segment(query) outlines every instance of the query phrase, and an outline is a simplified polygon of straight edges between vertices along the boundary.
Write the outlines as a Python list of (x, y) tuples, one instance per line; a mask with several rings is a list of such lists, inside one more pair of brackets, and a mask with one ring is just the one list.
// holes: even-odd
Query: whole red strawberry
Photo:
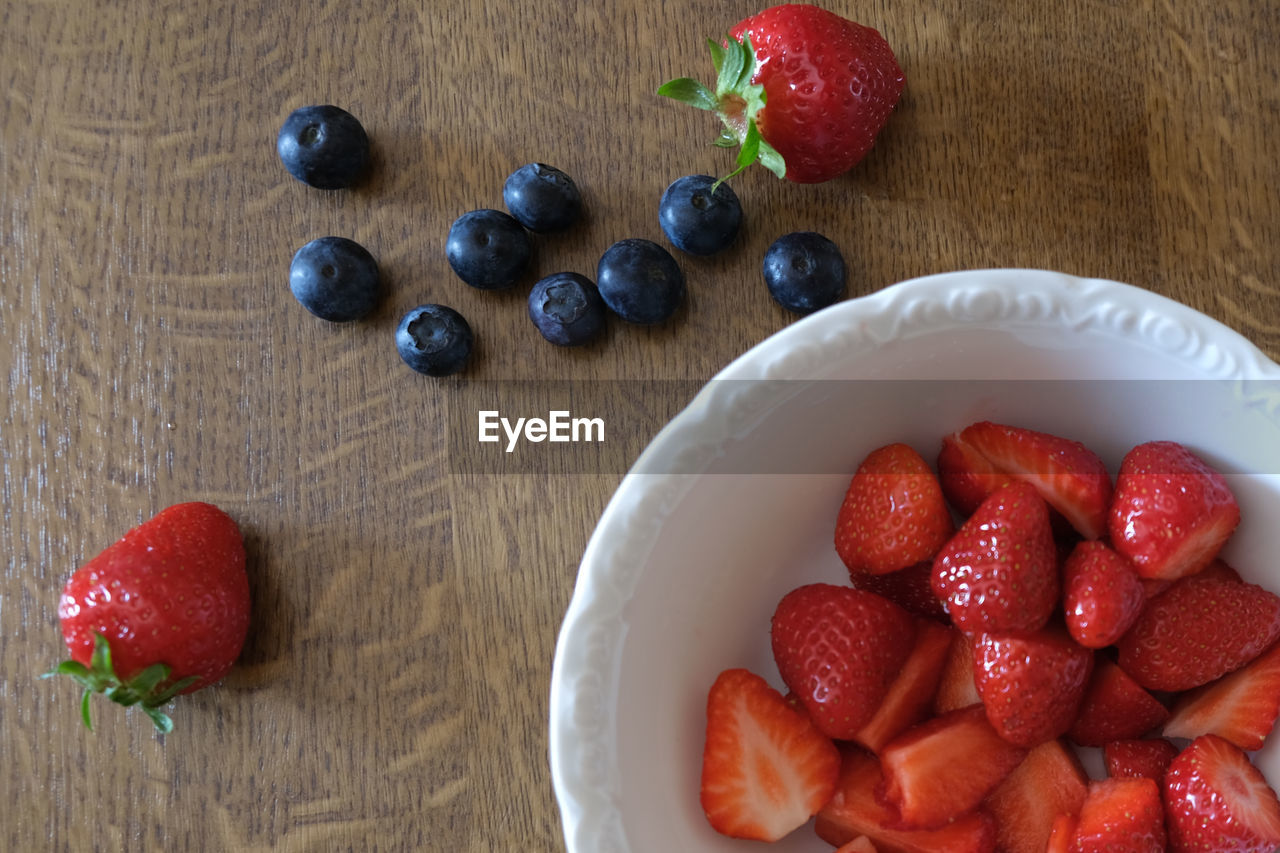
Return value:
[(934, 559), (933, 582), (934, 594), (945, 600), (954, 625), (964, 633), (1036, 631), (1045, 625), (1058, 603), (1059, 579), (1056, 550), (1051, 533), (1048, 506), (1032, 484), (1017, 479), (988, 496)]
[(860, 464), (851, 481), (838, 514), (834, 539), (836, 550), (855, 579), (859, 573), (883, 574), (897, 571), (933, 558), (954, 532), (954, 525), (937, 479), (923, 458), (909, 445), (898, 443), (874, 449)]
[(241, 652), (249, 624), (250, 604), (245, 552), (239, 527), (225, 512), (207, 503), (193, 502), (171, 506), (132, 530), (74, 573), (63, 589), (59, 607), (62, 632), (71, 657), (50, 674), (67, 674), (83, 686), (82, 718), (90, 729), (89, 698), (98, 691), (122, 706), (140, 705), (161, 732), (172, 730), (170, 718), (158, 709), (178, 694), (195, 691), (223, 678)]
[(791, 591), (780, 602), (772, 619), (771, 638), (773, 654), (782, 679), (807, 710), (817, 727), (830, 738), (851, 740), (874, 715), (913, 647), (915, 632), (913, 617), (888, 600), (864, 590), (826, 584), (810, 584)]
[(904, 86), (904, 77), (890, 46), (877, 31), (812, 5), (786, 4), (771, 7), (734, 25), (726, 43), (710, 42), (717, 78), (714, 92), (691, 78), (680, 78), (661, 86), (658, 93), (718, 114), (725, 125), (718, 143), (728, 147), (739, 143), (738, 172), (757, 160), (779, 176), (801, 184), (827, 181), (851, 169), (867, 154), (898, 101)]

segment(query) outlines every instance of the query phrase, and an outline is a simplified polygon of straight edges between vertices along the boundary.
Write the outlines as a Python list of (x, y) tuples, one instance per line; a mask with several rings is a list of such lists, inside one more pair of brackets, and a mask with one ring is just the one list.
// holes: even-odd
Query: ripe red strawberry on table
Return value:
[(835, 535), (835, 548), (852, 575), (867, 573), (879, 575), (894, 572), (933, 558), (956, 529), (936, 477), (919, 453), (906, 444), (897, 443), (881, 447), (871, 452), (859, 465), (852, 478), (837, 516)]
[(225, 676), (240, 653), (249, 627), (250, 603), (244, 542), (236, 523), (223, 511), (207, 503), (193, 502), (171, 506), (130, 531), (75, 572), (64, 587), (58, 608), (63, 636), (72, 657), (48, 675), (66, 674), (83, 686), (82, 719), (90, 727), (89, 700), (97, 691), (123, 706), (139, 705), (162, 733), (170, 730), (173, 722), (159, 709), (176, 695), (204, 688)]
[(766, 9), (731, 26), (727, 42), (709, 41), (717, 80), (713, 91), (690, 77), (673, 80), (660, 87), (657, 93), (716, 114), (724, 125), (717, 144), (724, 147), (741, 146), (734, 174), (757, 161), (780, 177), (799, 183), (819, 183), (845, 173), (865, 157), (898, 101), (905, 79), (890, 46), (877, 31), (820, 8), (803, 4), (783, 4)]
[(840, 772), (840, 756), (834, 744), (816, 728), (804, 712), (795, 709), (761, 677), (742, 668), (723, 671), (709, 691), (706, 709), (707, 722), (701, 779), (701, 804), (710, 824), (720, 833), (737, 838), (771, 841), (784, 837), (809, 820), (831, 798)]
[(782, 680), (801, 702), (820, 730), (833, 739), (853, 739), (873, 717), (911, 651), (916, 631), (913, 617), (886, 599), (861, 590), (827, 584), (810, 584), (791, 591), (778, 604), (771, 624), (771, 647)]
[(1136, 446), (1124, 458), (1117, 476), (1115, 493), (1108, 520), (1110, 539), (1116, 550), (1130, 560), (1142, 577), (1172, 580), (1195, 573), (1208, 566), (1240, 522), (1240, 510), (1224, 476), (1179, 443), (1158, 440)]

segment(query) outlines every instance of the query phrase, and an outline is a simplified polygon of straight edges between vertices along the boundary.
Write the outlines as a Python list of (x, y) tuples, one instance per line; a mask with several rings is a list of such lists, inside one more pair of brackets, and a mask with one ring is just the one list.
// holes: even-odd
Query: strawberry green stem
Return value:
[(759, 65), (748, 34), (740, 41), (729, 36), (723, 45), (708, 39), (708, 45), (717, 77), (714, 92), (692, 78), (677, 78), (658, 88), (657, 94), (716, 114), (722, 122), (722, 131), (714, 144), (720, 147), (740, 146), (735, 170), (720, 179), (717, 184), (735, 176), (757, 161), (782, 179), (786, 174), (786, 165), (780, 153), (761, 136), (756, 119), (765, 106), (766, 96), (763, 85), (752, 82)]
[(99, 633), (95, 635), (94, 647), (88, 666), (74, 660), (63, 661), (52, 671), (45, 673), (40, 677), (68, 676), (82, 686), (81, 715), (84, 725), (92, 732), (90, 709), (92, 694), (101, 693), (116, 704), (126, 707), (138, 705), (149, 718), (160, 733), (169, 733), (173, 727), (172, 720), (160, 709), (182, 690), (199, 680), (195, 676), (169, 682), (171, 667), (162, 663), (153, 664), (127, 680), (121, 680), (115, 672), (109, 643), (105, 636)]

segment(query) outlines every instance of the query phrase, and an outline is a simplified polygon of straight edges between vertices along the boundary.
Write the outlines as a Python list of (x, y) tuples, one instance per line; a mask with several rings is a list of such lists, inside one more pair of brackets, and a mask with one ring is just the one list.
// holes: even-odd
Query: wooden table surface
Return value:
[[(575, 176), (585, 195), (587, 221), (566, 234), (537, 238), (536, 275), (569, 268), (592, 276), (601, 251), (624, 236), (662, 240), (655, 209), (665, 184), (685, 173), (725, 173), (730, 155), (710, 146), (714, 119), (653, 95), (670, 76), (710, 76), (703, 42), (761, 7), (745, 2), (612, 0), (554, 7), (531, 0), (290, 4), (250, 0), (220, 3), (5, 0), (0, 11), (0, 345), (4, 520), (0, 524), (0, 847), (8, 851), (341, 850), (562, 851), (547, 758), (548, 689), (554, 645), (585, 543), (625, 466), (546, 476), (465, 471), (453, 462), (472, 389), (531, 380), (703, 380), (794, 318), (769, 300), (758, 271), (765, 247), (788, 230), (817, 230), (837, 241), (849, 261), (851, 298), (916, 275), (978, 267), (1036, 267), (1127, 281), (1184, 302), (1236, 328), (1273, 357), (1280, 355), (1280, 5), (1252, 0), (1071, 0), (1047, 5), (955, 0), (836, 2), (830, 7), (880, 29), (895, 48), (909, 83), (873, 154), (850, 174), (820, 187), (786, 184), (761, 169), (734, 180), (748, 219), (737, 245), (714, 259), (679, 258), (689, 282), (688, 308), (660, 329), (612, 325), (604, 341), (580, 351), (559, 350), (539, 339), (524, 313), (527, 283), (506, 294), (472, 291), (449, 272), (442, 247), (451, 220), (473, 207), (501, 207), (502, 180), (523, 162), (548, 161)], [(55, 604), (67, 575), (130, 527), (168, 504), (197, 499), (222, 505), (245, 530), (255, 615), (242, 660), (224, 682), (174, 705), (175, 732), (159, 738), (143, 715), (97, 704), (95, 732), (79, 727), (75, 685), (36, 678), (63, 655)], [(374, 142), (374, 171), (353, 191), (318, 192), (288, 177), (274, 153), (275, 131), (294, 107), (335, 102), (360, 117)], [(388, 294), (372, 318), (332, 326), (301, 310), (286, 285), (293, 250), (326, 233), (354, 237), (379, 258)], [(480, 345), (465, 376), (435, 381), (409, 371), (394, 352), (393, 328), (408, 307), (443, 301), (470, 318)], [(614, 425), (640, 447), (655, 427), (644, 420)]]

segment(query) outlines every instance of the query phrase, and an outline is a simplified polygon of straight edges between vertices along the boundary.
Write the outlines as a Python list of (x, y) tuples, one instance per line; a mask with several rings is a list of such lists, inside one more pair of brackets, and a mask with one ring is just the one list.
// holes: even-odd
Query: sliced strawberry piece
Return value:
[(1272, 730), (1280, 713), (1280, 642), (1250, 663), (1214, 682), (1185, 695), (1176, 702), (1164, 729), (1165, 737), (1193, 739), (1204, 734), (1217, 734), (1245, 751), (1258, 750)]
[(1102, 746), (1111, 741), (1125, 739), (1138, 738), (1164, 723), (1169, 714), (1168, 709), (1111, 660), (1099, 657), (1075, 722), (1068, 732), (1069, 739), (1082, 746)]
[(861, 463), (853, 476), (838, 514), (835, 535), (835, 548), (851, 573), (881, 574), (898, 570), (932, 558), (955, 530), (954, 524), (936, 476), (922, 457), (908, 445), (899, 443), (875, 449)]
[(962, 512), (978, 493), (989, 494), (1004, 485), (1001, 476), (1025, 481), (1034, 486), (1048, 504), (1064, 517), (1077, 532), (1087, 539), (1097, 539), (1106, 534), (1107, 514), (1112, 495), (1111, 478), (1101, 458), (1081, 443), (1041, 432), (981, 421), (944, 440), (938, 464), (943, 491)]
[(840, 758), (838, 750), (802, 713), (789, 706), (785, 699), (759, 676), (743, 669), (731, 669), (720, 674), (708, 694), (707, 725), (701, 780), (701, 804), (712, 827), (722, 834), (737, 838), (773, 841), (785, 836), (808, 821), (833, 794), (839, 776)]
[(1170, 763), (1178, 752), (1177, 746), (1162, 738), (1149, 738), (1145, 739), (1126, 739), (1109, 742), (1103, 748), (1105, 766), (1109, 777), (1145, 777), (1161, 782)]
[(1164, 778), (1163, 793), (1170, 850), (1174, 853), (1192, 853), (1196, 851), (1232, 851), (1236, 853), (1274, 853), (1280, 846), (1280, 801), (1261, 773), (1253, 766), (1244, 751), (1215, 735), (1205, 735), (1196, 739), (1173, 760)]
[(1090, 783), (1088, 795), (1078, 815), (1073, 844), (1075, 853), (1113, 853), (1120, 850), (1129, 853), (1164, 853), (1166, 837), (1160, 786), (1152, 779), (1139, 777), (1106, 779)]
[(813, 583), (789, 592), (778, 605), (772, 621), (771, 636), (773, 654), (783, 681), (802, 703), (819, 729), (833, 739), (852, 740), (874, 715), (914, 645), (915, 619), (892, 602), (872, 593), (848, 587)]
[(1074, 853), (1074, 835), (1077, 822), (1076, 816), (1071, 814), (1061, 814), (1054, 821), (1045, 853)]
[(854, 740), (875, 753), (896, 736), (929, 716), (938, 685), (953, 639), (958, 634), (954, 630), (927, 619), (919, 618), (917, 626), (915, 643), (899, 674), (891, 684), (882, 703), (870, 721), (855, 735)]
[(861, 836), (869, 838), (881, 853), (994, 853), (996, 842), (994, 820), (982, 810), (973, 811), (938, 829), (930, 830), (911, 830), (902, 828), (897, 814), (879, 799), (878, 794), (884, 783), (880, 765), (874, 757), (856, 748), (844, 750), (844, 757), (836, 792), (818, 814), (815, 823), (815, 832), (826, 842), (837, 847)]
[(974, 679), (989, 721), (1002, 738), (1018, 746), (1030, 748), (1063, 735), (1073, 724), (1093, 668), (1094, 652), (1075, 643), (1061, 628), (1046, 628), (1032, 634), (981, 634), (973, 639)]
[(1280, 597), (1261, 587), (1234, 579), (1229, 569), (1212, 566), (1199, 574), (1180, 578), (1165, 591), (1148, 602), (1131, 630), (1118, 642), (1118, 663), (1140, 684), (1151, 690), (1180, 691), (1198, 687), (1242, 666), (1280, 639)]
[(865, 836), (858, 836), (857, 838), (839, 847), (834, 853), (877, 853), (877, 849), (871, 840)]
[(939, 827), (973, 810), (1025, 757), (1027, 750), (1012, 745), (996, 734), (980, 705), (936, 717), (901, 734), (882, 750), (881, 762), (885, 780), (884, 794), (887, 802), (897, 809), (904, 826), (926, 829)]
[(1087, 795), (1088, 779), (1075, 753), (1060, 740), (1049, 740), (1032, 749), (1021, 763), (986, 797), (985, 806), (996, 821), (998, 848), (1006, 853), (1043, 853), (1049, 841), (1055, 819), (1062, 814), (1077, 814)]
[(969, 637), (957, 633), (953, 638), (948, 656), (944, 666), (934, 701), (934, 710), (937, 715), (981, 703), (974, 676), (974, 661), (972, 643)]
[(1045, 624), (1057, 604), (1059, 581), (1056, 554), (1045, 503), (1033, 486), (1018, 480), (996, 491), (981, 504), (935, 558), (933, 568), (933, 590), (946, 604), (954, 624), (964, 633), (1036, 631)]
[(1063, 594), (1066, 623), (1071, 636), (1081, 645), (1095, 649), (1115, 644), (1137, 620), (1146, 600), (1146, 592), (1141, 579), (1131, 565), (1108, 545), (1099, 541), (1083, 541), (1078, 544), (1066, 561), (1063, 570)]
[(1141, 444), (1129, 451), (1121, 463), (1109, 517), (1109, 535), (1116, 550), (1130, 560), (1142, 577), (1174, 579), (1199, 572), (1212, 561), (1240, 521), (1240, 509), (1224, 477), (1182, 445), (1167, 440)]
[(944, 604), (934, 593), (932, 586), (932, 560), (927, 560), (899, 570), (883, 574), (850, 573), (851, 585), (883, 596), (909, 612), (951, 624)]

